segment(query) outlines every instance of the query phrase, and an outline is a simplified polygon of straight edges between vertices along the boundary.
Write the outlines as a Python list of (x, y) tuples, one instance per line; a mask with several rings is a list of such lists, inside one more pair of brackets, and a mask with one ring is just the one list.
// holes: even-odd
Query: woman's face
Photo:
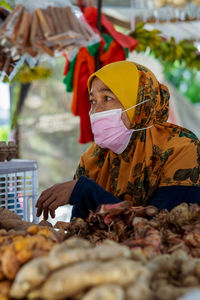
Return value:
[[(113, 109), (122, 108), (123, 111), (125, 109), (118, 99), (113, 93), (99, 78), (96, 77), (92, 80), (89, 100), (91, 104), (91, 111), (90, 111), (92, 114), (95, 113)], [(126, 112), (123, 112), (121, 118), (125, 126), (129, 129), (131, 128), (131, 123)]]

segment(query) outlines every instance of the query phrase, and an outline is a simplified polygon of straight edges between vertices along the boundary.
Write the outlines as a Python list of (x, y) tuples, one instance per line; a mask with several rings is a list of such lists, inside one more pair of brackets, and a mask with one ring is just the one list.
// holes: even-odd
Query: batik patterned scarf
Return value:
[[(167, 186), (195, 186), (200, 187), (200, 143), (198, 138), (189, 130), (173, 124), (167, 123), (169, 100), (170, 96), (167, 87), (159, 83), (153, 73), (145, 67), (132, 62), (117, 62), (104, 67), (91, 76), (88, 83), (89, 89), (92, 79), (95, 75), (108, 86), (118, 98), (125, 109), (149, 99), (149, 101), (137, 106), (128, 116), (132, 124), (132, 128), (136, 129), (153, 126), (145, 130), (137, 131), (133, 132), (131, 139), (129, 144), (122, 154), (117, 155), (108, 149), (102, 149), (94, 142), (89, 148), (82, 156), (75, 177), (79, 178), (82, 174), (92, 179), (105, 189), (122, 200), (132, 200), (135, 205), (147, 205), (155, 190), (160, 187)], [(128, 94), (124, 99), (124, 87), (127, 87), (128, 93), (131, 93), (130, 84), (130, 79), (133, 85), (132, 91), (135, 91), (136, 95)], [(127, 75), (122, 77), (122, 71)], [(114, 90), (117, 84), (117, 91)], [(135, 67), (130, 68), (130, 64)]]

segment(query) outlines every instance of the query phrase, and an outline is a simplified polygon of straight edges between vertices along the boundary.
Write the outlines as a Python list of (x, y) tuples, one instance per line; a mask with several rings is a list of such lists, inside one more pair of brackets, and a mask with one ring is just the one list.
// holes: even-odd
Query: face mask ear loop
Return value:
[(146, 102), (150, 101), (152, 99), (147, 99), (149, 100), (145, 100), (127, 109), (123, 111), (122, 112), (122, 113), (127, 111), (133, 108), (134, 107), (139, 106), (137, 105), (141, 105)]
[(152, 125), (144, 128), (134, 129), (132, 129), (134, 133), (134, 131), (139, 131), (148, 129), (154, 126), (154, 124), (152, 124)]
[[(134, 131), (132, 132), (137, 131), (148, 129), (154, 126), (156, 122), (156, 111), (154, 106), (155, 119), (154, 117), (154, 123), (150, 126), (143, 128), (135, 129), (131, 129)], [(145, 100), (145, 102), (146, 102), (146, 101)]]
[(96, 109), (95, 108), (93, 113), (91, 113), (91, 111), (92, 107), (89, 112), (89, 116), (95, 114)]

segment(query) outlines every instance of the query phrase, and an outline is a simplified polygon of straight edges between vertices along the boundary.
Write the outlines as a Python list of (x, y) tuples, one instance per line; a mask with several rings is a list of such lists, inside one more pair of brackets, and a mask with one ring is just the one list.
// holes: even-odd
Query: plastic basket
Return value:
[(0, 162), (0, 206), (8, 209), (18, 214), (25, 221), (37, 223), (38, 219), (36, 216), (36, 210), (35, 206), (38, 196), (38, 167), (36, 161), (28, 160), (14, 159), (8, 162)]

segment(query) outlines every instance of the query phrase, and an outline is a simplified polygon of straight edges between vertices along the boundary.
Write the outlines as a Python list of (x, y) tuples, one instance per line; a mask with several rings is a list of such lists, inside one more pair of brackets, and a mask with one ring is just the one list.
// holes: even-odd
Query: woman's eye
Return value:
[(105, 96), (105, 100), (108, 101), (112, 100), (112, 97), (108, 96)]
[(90, 99), (89, 100), (90, 104), (93, 105), (94, 104), (94, 100)]

